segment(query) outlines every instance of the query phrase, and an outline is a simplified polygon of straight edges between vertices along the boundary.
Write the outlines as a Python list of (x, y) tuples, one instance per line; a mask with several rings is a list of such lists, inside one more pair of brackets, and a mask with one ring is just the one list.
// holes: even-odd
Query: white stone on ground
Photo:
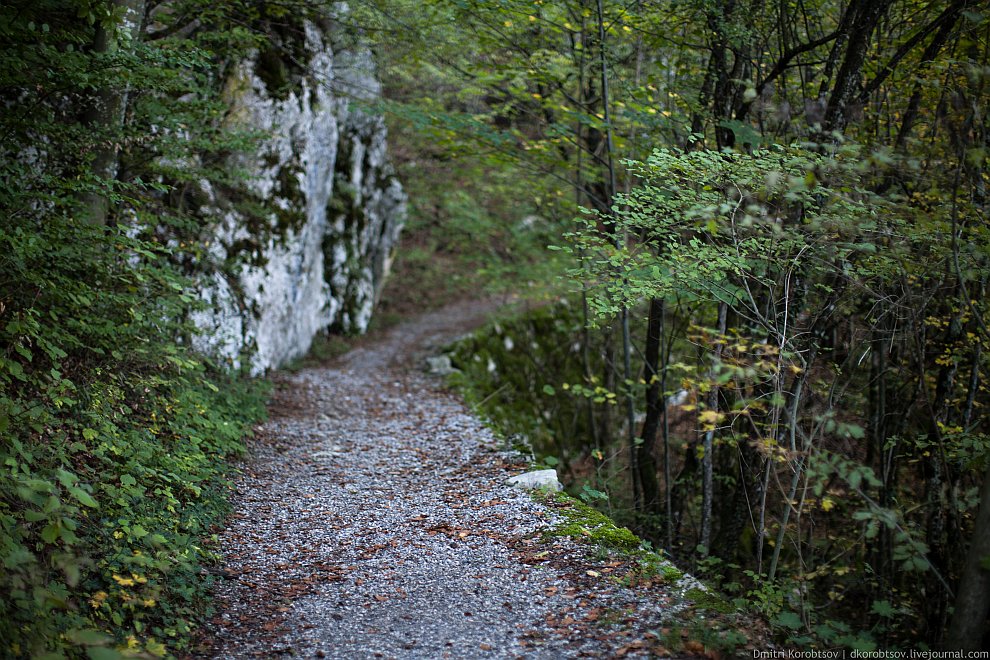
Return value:
[(505, 482), (519, 489), (530, 490), (544, 489), (554, 491), (559, 491), (563, 489), (563, 485), (559, 482), (555, 468), (527, 472), (510, 478)]

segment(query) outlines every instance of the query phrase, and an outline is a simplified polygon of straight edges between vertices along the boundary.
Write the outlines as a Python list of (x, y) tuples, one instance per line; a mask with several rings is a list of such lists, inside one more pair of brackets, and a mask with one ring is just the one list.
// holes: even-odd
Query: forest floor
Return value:
[[(645, 570), (640, 559), (552, 533), (566, 517), (567, 502), (545, 501), (504, 484), (507, 478), (526, 470), (524, 458), (504, 451), (497, 439), (437, 377), (423, 373), (423, 358), (487, 319), (494, 305), (466, 301), (432, 311), (361, 341), (349, 352), (322, 365), (278, 376), (269, 421), (259, 430), (235, 480), (234, 510), (214, 549), (223, 555), (215, 591), (217, 613), (204, 626), (195, 657), (419, 658), (730, 657), (766, 647), (764, 627), (743, 615), (720, 613), (689, 577), (678, 579)], [(749, 641), (725, 640), (742, 631)]]

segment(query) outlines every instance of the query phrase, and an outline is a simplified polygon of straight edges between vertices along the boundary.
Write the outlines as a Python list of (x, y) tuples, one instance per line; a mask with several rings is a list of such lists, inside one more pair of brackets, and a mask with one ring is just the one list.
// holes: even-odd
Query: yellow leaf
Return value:
[(146, 645), (146, 650), (153, 655), (157, 657), (165, 657), (167, 653), (166, 647), (161, 643), (154, 640), (149, 640)]
[(713, 410), (704, 410), (699, 415), (699, 421), (704, 424), (717, 424), (722, 419), (723, 415), (717, 411)]
[(835, 506), (835, 502), (832, 498), (828, 497), (824, 497), (821, 502), (822, 509), (827, 512), (831, 510)]

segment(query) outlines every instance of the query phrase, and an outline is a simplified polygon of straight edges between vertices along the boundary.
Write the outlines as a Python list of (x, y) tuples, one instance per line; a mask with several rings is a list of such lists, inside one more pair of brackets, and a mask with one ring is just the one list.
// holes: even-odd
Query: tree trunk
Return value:
[[(702, 476), (702, 511), (700, 543), (705, 548), (704, 553), (708, 554), (711, 544), (712, 513), (714, 489), (713, 472), (713, 458), (714, 430), (705, 432), (703, 439)], [(728, 305), (722, 301), (718, 306), (717, 334), (714, 352), (713, 368), (720, 361), (724, 344), (722, 338), (726, 331)], [(707, 404), (709, 410), (718, 411), (718, 404), (719, 388), (713, 382), (709, 395)]]
[(990, 614), (990, 570), (987, 566), (990, 555), (990, 467), (988, 469), (982, 484), (979, 508), (964, 568), (959, 581), (952, 620), (946, 637), (945, 648), (953, 650), (958, 649), (974, 651), (985, 648), (982, 643), (987, 630), (987, 619)]
[(662, 517), (661, 497), (657, 475), (657, 463), (654, 452), (661, 419), (664, 409), (664, 393), (661, 386), (660, 369), (660, 356), (664, 333), (663, 323), (665, 302), (663, 298), (652, 298), (650, 302), (647, 335), (644, 351), (644, 377), (647, 383), (646, 400), (646, 415), (640, 437), (642, 441), (635, 450), (640, 453), (637, 462), (642, 495), (642, 511)]
[(849, 21), (850, 29), (847, 48), (826, 108), (824, 127), (825, 131), (842, 131), (849, 120), (851, 105), (858, 99), (862, 83), (862, 72), (869, 48), (871, 39), (877, 25), (891, 4), (893, 0), (867, 0), (853, 3), (846, 12), (854, 12)]
[[(92, 97), (90, 106), (84, 114), (83, 123), (101, 138), (90, 166), (93, 174), (100, 180), (102, 185), (109, 187), (109, 182), (116, 178), (119, 161), (119, 142), (117, 135), (124, 125), (129, 90), (126, 85), (121, 87), (105, 86)], [(145, 12), (145, 0), (113, 0), (111, 6), (116, 22), (110, 25), (99, 24), (94, 40), (93, 49), (94, 54), (108, 54), (116, 52), (122, 48), (128, 48), (139, 39)], [(87, 192), (82, 196), (83, 216), (86, 221), (95, 225), (103, 225), (107, 222), (109, 210), (109, 197), (106, 191)]]

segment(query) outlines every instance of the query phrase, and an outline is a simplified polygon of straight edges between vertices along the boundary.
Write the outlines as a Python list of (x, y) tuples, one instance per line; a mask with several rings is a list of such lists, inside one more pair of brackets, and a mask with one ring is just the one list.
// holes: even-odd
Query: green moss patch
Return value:
[(564, 522), (546, 533), (551, 537), (570, 537), (584, 541), (597, 546), (628, 551), (639, 549), (642, 543), (641, 539), (625, 527), (618, 527), (603, 513), (565, 494), (558, 493), (547, 496), (547, 502), (555, 504), (555, 511), (564, 518)]
[(698, 609), (703, 609), (725, 614), (733, 613), (737, 610), (733, 605), (717, 594), (698, 588), (694, 588), (685, 592), (685, 597), (692, 601)]

